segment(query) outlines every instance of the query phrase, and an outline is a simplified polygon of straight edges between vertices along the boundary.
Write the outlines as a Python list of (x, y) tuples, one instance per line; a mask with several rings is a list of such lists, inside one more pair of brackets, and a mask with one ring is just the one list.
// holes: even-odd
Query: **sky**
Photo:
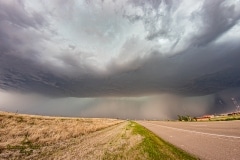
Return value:
[(178, 1), (172, 0), (88, 0), (72, 1), (56, 0), (50, 1), (0, 0), (0, 110), (36, 114), (93, 117), (104, 117), (148, 119), (173, 119), (179, 114), (187, 114), (197, 116), (208, 113), (221, 113), (235, 110), (235, 106), (232, 102), (232, 98), (240, 101), (240, 0), (182, 0)]

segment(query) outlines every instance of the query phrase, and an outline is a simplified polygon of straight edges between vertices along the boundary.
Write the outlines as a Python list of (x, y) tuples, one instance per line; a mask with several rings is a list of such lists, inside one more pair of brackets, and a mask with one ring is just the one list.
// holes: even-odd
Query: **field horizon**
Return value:
[(56, 117), (24, 114), (5, 112), (0, 111), (0, 159), (143, 159), (157, 159), (161, 158), (174, 159), (181, 159), (184, 157), (190, 159), (196, 159), (196, 158), (166, 142), (155, 135), (150, 131), (138, 124), (132, 121), (106, 118), (93, 118), (61, 117)]

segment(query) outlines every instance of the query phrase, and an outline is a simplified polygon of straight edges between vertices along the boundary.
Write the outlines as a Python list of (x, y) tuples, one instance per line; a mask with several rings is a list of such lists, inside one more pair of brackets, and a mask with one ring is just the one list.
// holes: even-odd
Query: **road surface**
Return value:
[(150, 130), (163, 139), (184, 150), (204, 160), (240, 160), (240, 121), (232, 121), (210, 122), (172, 122), (150, 121), (137, 121), (137, 122)]

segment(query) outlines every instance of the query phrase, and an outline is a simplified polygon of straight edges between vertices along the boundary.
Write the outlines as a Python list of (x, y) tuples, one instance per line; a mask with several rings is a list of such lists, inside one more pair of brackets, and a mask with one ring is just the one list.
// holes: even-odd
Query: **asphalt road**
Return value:
[(240, 160), (240, 121), (231, 121), (209, 122), (172, 122), (150, 121), (137, 121), (137, 122), (150, 130), (163, 139), (180, 148), (204, 160)]

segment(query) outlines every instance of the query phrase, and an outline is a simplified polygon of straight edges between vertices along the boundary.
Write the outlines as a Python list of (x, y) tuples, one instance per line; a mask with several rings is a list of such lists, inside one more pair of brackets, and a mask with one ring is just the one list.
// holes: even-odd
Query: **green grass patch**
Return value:
[(148, 154), (149, 159), (154, 160), (160, 160), (158, 159), (169, 160), (194, 160), (199, 159), (178, 148), (167, 142), (156, 136), (155, 134), (144, 127), (134, 122), (130, 122), (131, 127), (133, 127), (133, 134), (138, 134), (142, 136), (143, 138), (142, 142), (139, 144), (137, 148), (141, 150), (142, 150), (143, 154)]
[(26, 136), (23, 141), (22, 141), (20, 145), (8, 145), (7, 148), (9, 150), (18, 150), (19, 152), (20, 153), (24, 155), (30, 155), (32, 154), (34, 149), (38, 149), (39, 147), (39, 145), (36, 145), (34, 144), (29, 140), (28, 139)]
[(240, 120), (240, 115), (235, 115), (231, 116), (222, 116), (211, 118), (210, 121), (229, 121), (236, 120)]

